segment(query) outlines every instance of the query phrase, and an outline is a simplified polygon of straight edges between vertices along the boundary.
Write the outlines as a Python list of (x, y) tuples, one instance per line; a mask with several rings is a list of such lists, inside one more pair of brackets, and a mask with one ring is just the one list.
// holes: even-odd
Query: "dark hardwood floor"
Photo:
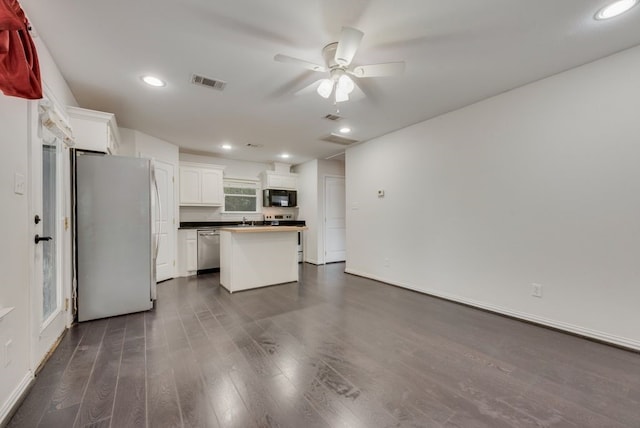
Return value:
[(343, 264), (319, 266), (301, 265), (301, 282), (230, 294), (218, 285), (218, 273), (159, 284), (157, 308), (149, 312), (79, 324), (71, 328), (39, 375), (31, 391), (10, 422), (11, 427), (384, 427), (640, 427), (640, 354), (630, 352), (343, 273)]

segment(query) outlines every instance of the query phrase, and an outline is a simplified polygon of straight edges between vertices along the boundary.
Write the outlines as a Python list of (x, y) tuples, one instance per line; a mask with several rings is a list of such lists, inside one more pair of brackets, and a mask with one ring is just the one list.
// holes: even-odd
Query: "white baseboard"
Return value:
[(489, 304), (458, 296), (428, 289), (421, 289), (409, 284), (402, 283), (373, 275), (353, 269), (346, 268), (345, 272), (351, 274), (367, 278), (433, 296), (479, 308), (500, 314), (505, 315), (578, 335), (630, 349), (640, 351), (640, 341), (614, 335), (596, 330), (586, 328), (568, 323), (542, 317), (535, 315), (513, 310), (503, 307)]
[(32, 382), (35, 379), (32, 371), (30, 369), (8, 398), (2, 405), (0, 409), (0, 426), (4, 426), (8, 421), (9, 416), (13, 413), (14, 407), (18, 405), (23, 396), (30, 386)]
[(304, 262), (316, 265), (321, 265), (324, 264), (318, 261), (319, 260), (311, 259), (305, 259)]

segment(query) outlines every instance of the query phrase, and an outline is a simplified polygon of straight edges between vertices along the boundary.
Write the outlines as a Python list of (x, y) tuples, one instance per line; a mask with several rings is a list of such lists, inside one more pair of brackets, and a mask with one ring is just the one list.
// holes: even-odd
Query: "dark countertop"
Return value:
[[(203, 229), (219, 227), (223, 227), (236, 226), (242, 223), (241, 221), (212, 221), (210, 222), (181, 222), (179, 229)], [(306, 224), (304, 220), (279, 220), (279, 226), (305, 226)], [(269, 221), (255, 221), (253, 225), (260, 225), (271, 226), (273, 222)], [(251, 224), (251, 221), (247, 221), (248, 224)]]

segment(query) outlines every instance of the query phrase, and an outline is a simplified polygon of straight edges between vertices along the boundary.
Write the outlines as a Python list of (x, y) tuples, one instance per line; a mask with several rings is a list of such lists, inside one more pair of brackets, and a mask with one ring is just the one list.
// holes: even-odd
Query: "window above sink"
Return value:
[(242, 179), (224, 179), (224, 204), (223, 213), (257, 213), (261, 212), (260, 190), (258, 181)]

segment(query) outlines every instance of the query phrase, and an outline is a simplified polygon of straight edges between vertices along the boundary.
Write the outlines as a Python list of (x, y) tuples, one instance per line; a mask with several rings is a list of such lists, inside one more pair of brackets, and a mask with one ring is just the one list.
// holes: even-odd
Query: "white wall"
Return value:
[(11, 396), (29, 371), (29, 338), (30, 334), (29, 289), (29, 255), (28, 223), (29, 217), (28, 202), (29, 194), (20, 195), (14, 194), (14, 174), (21, 174), (27, 181), (29, 172), (27, 160), (28, 140), (27, 131), (28, 127), (27, 116), (28, 101), (0, 95), (0, 132), (2, 144), (2, 155), (0, 159), (0, 231), (4, 245), (0, 245), (0, 307), (15, 307), (13, 311), (0, 321), (0, 350), (3, 351), (6, 343), (12, 340), (12, 352), (10, 365), (6, 367), (0, 351), (0, 424), (4, 413), (7, 409)]
[(299, 176), (299, 192), (298, 196), (299, 218), (305, 220), (308, 228), (303, 235), (304, 261), (316, 264), (325, 264), (324, 249), (324, 187), (325, 177), (330, 176), (345, 177), (345, 167), (343, 161), (317, 159), (295, 166), (294, 170)]
[[(352, 148), (347, 151), (347, 271), (372, 278), (533, 320), (631, 347), (640, 349), (640, 274), (640, 139), (640, 46), (523, 87)], [(543, 284), (543, 298), (531, 297), (533, 282)], [(385, 189), (386, 197), (377, 198), (376, 189)]]
[[(31, 247), (33, 232), (33, 215), (30, 204), (30, 176), (29, 153), (30, 149), (28, 113), (29, 105), (38, 102), (9, 97), (0, 94), (0, 139), (2, 143), (2, 155), (0, 159), (0, 234), (4, 243), (0, 248), (0, 307), (15, 307), (13, 311), (0, 321), (0, 346), (3, 350), (7, 341), (11, 340), (11, 362), (6, 368), (3, 360), (0, 364), (0, 424), (21, 394), (31, 378), (34, 367), (30, 367), (30, 351), (29, 347), (31, 322), (30, 277)], [(59, 106), (78, 105), (42, 40), (35, 39), (44, 87), (52, 101)], [(14, 194), (14, 173), (20, 173), (26, 181), (25, 195)], [(70, 260), (65, 260), (64, 286), (69, 287), (70, 281), (68, 265)], [(65, 150), (64, 169), (65, 182), (68, 183), (68, 151)], [(68, 250), (69, 233), (64, 236), (66, 249)]]
[(313, 160), (308, 162), (295, 166), (294, 170), (298, 175), (298, 200), (299, 218), (304, 220), (308, 229), (303, 234), (303, 255), (304, 261), (320, 265), (318, 251), (318, 187), (317, 182), (318, 178), (318, 160)]
[(198, 155), (186, 153), (180, 153), (179, 155), (180, 161), (202, 163), (206, 163), (225, 166), (224, 173), (225, 177), (252, 179), (259, 179), (261, 172), (272, 169), (270, 164), (257, 162), (241, 161), (210, 156)]
[(136, 146), (135, 141), (136, 131), (132, 129), (125, 128), (119, 127), (120, 143), (118, 147), (117, 155), (122, 156), (136, 156)]
[(133, 156), (137, 157), (143, 155), (169, 163), (177, 166), (179, 162), (179, 146), (136, 130), (119, 127), (120, 139), (120, 143), (118, 155), (127, 156)]

